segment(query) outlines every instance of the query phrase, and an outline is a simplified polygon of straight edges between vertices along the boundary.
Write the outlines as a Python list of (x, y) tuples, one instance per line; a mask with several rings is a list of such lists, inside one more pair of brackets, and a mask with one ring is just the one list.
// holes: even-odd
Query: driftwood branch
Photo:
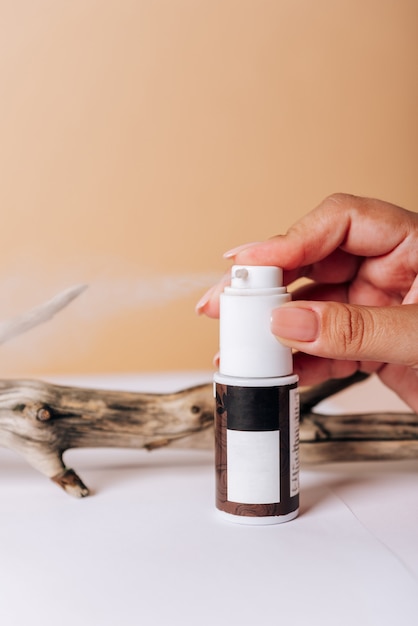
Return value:
[(62, 457), (64, 452), (71, 448), (87, 448), (107, 447), (152, 449), (167, 445), (206, 429), (213, 424), (213, 413), (210, 386), (202, 386), (171, 394), (154, 394), (107, 391), (64, 386), (29, 380), (4, 381), (0, 382), (0, 445), (16, 450), (27, 462), (73, 495), (84, 496), (88, 494), (88, 490), (74, 471), (65, 467)]
[[(22, 455), (29, 464), (61, 486), (66, 492), (78, 497), (88, 495), (88, 490), (74, 470), (64, 467), (63, 453), (70, 448), (93, 447), (142, 448), (150, 450), (164, 446), (210, 449), (213, 445), (213, 393), (212, 384), (198, 386), (167, 394), (157, 394), (99, 390), (48, 384), (40, 381), (22, 380), (4, 381), (0, 382), (0, 445), (13, 449)], [(365, 377), (356, 375), (342, 381), (332, 381), (301, 392), (301, 425), (300, 434), (302, 462), (319, 462), (380, 459), (401, 459), (418, 457), (418, 415), (409, 413), (386, 413), (359, 415), (324, 415), (313, 412), (318, 401)]]
[(302, 461), (306, 463), (317, 463), (345, 461), (395, 460), (418, 458), (418, 415), (411, 412), (389, 412), (329, 415), (316, 412), (315, 407), (319, 402), (352, 385), (367, 379), (367, 374), (359, 372), (345, 379), (331, 380), (303, 391), (301, 395), (301, 424), (300, 433)]
[[(93, 447), (143, 448), (150, 450), (167, 445), (188, 448), (213, 448), (213, 384), (203, 385), (168, 394), (133, 393), (118, 391), (107, 391), (49, 384), (41, 381), (24, 380), (4, 381), (0, 382), (0, 445), (19, 452), (29, 464), (62, 487), (69, 494), (80, 497), (88, 495), (88, 490), (76, 472), (64, 466), (63, 455), (70, 448)], [(301, 392), (301, 460), (311, 462), (387, 459), (400, 459), (418, 457), (418, 415), (409, 413), (328, 416), (315, 413), (315, 407), (321, 400), (368, 376), (358, 373), (347, 379), (334, 380)], [(85, 285), (70, 288), (30, 311), (0, 325), (0, 344), (50, 319), (85, 290)]]

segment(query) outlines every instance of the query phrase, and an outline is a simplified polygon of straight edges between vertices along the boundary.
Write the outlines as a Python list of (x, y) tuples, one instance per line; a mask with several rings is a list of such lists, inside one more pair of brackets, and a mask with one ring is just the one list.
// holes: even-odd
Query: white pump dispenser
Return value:
[(290, 297), (282, 283), (282, 271), (279, 267), (261, 266), (240, 266), (236, 265), (232, 267), (231, 286), (226, 287), (220, 298), (220, 361), (219, 372), (224, 375), (249, 378), (264, 378), (285, 376), (292, 373), (292, 356), (291, 349), (285, 347), (275, 338), (270, 329), (270, 321), (273, 309), (290, 300)]

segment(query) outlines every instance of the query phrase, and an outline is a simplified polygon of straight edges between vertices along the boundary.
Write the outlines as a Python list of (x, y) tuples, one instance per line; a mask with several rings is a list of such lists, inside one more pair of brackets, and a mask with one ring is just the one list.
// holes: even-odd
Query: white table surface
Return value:
[[(76, 450), (67, 452), (66, 463), (74, 468), (95, 494), (82, 500), (73, 499), (27, 465), (13, 452), (0, 448), (0, 625), (5, 626), (96, 626), (183, 625), (204, 626), (284, 624), (319, 626), (418, 624), (418, 461), (322, 465), (301, 470), (301, 514), (296, 520), (282, 525), (259, 527), (237, 525), (219, 520), (214, 510), (214, 479), (213, 454), (209, 451), (156, 450), (151, 453), (140, 450)], [(57, 382), (143, 391), (170, 391), (211, 379), (208, 372), (61, 378)], [(403, 410), (401, 402), (374, 379), (325, 403), (325, 410)]]

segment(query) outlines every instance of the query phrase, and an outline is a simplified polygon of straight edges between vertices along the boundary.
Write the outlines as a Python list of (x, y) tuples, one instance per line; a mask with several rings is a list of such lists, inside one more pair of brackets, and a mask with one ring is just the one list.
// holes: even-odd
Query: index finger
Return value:
[[(350, 255), (357, 257), (373, 257), (387, 254), (397, 247), (418, 225), (418, 216), (397, 206), (383, 201), (344, 194), (336, 194), (327, 198), (315, 209), (309, 213), (291, 227), (286, 235), (280, 235), (259, 244), (254, 244), (238, 252), (234, 261), (240, 264), (265, 265), (275, 265), (283, 267), (288, 282), (298, 277), (309, 275), (306, 269), (317, 263), (315, 279), (321, 279), (321, 274), (330, 269), (326, 261), (337, 250), (344, 252), (347, 260)], [(346, 271), (343, 280), (347, 280)]]

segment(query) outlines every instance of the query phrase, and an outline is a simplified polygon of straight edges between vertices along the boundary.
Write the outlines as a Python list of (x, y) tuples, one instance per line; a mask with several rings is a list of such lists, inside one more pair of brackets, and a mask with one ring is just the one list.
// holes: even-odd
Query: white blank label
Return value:
[(229, 501), (248, 504), (267, 504), (280, 502), (280, 431), (266, 431), (260, 432), (227, 430), (227, 497)]

